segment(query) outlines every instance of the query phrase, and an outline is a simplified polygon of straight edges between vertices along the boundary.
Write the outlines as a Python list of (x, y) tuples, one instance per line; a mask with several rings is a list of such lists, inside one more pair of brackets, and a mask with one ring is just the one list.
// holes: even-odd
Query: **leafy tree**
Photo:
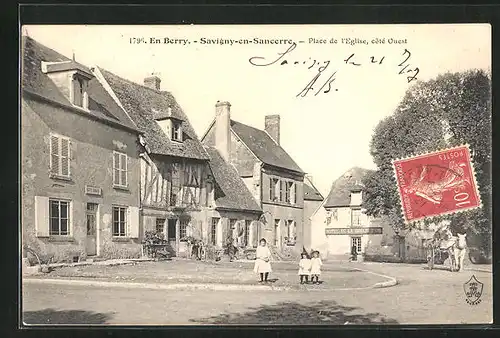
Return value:
[[(370, 152), (377, 167), (376, 171), (366, 176), (364, 180), (366, 199), (364, 206), (368, 215), (389, 217), (396, 232), (405, 228), (401, 212), (401, 206), (391, 160), (411, 155), (464, 144), (469, 144), (482, 200), (483, 208), (448, 216), (452, 222), (452, 231), (466, 231), (480, 236), (482, 243), (478, 243), (484, 248), (489, 247), (491, 236), (491, 86), (490, 75), (481, 70), (472, 70), (464, 72), (443, 74), (432, 80), (415, 84), (409, 89), (393, 114), (379, 122), (375, 129), (370, 145)], [(417, 223), (411, 226), (422, 226)], [(427, 220), (423, 226), (429, 225)]]

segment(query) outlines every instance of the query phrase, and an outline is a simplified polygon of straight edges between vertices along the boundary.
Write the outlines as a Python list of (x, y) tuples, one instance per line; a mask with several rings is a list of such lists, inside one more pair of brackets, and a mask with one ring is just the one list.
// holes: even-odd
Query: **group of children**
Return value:
[[(322, 262), (318, 251), (312, 251), (312, 257), (310, 258), (307, 252), (303, 252), (300, 258), (298, 275), (300, 276), (300, 284), (309, 283), (309, 277), (311, 277), (311, 282), (314, 284), (319, 284), (319, 277), (321, 274), (321, 270)], [(259, 245), (256, 251), (256, 261), (254, 267), (254, 272), (260, 275), (260, 283), (267, 282), (269, 274), (272, 270), (270, 262), (271, 257), (271, 253), (264, 238), (260, 240)]]

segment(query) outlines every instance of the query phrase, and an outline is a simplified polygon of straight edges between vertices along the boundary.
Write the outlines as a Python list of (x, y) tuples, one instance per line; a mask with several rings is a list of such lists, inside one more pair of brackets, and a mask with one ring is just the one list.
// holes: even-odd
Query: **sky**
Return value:
[[(88, 66), (97, 65), (120, 76), (142, 84), (145, 77), (153, 73), (161, 78), (161, 89), (170, 91), (186, 113), (198, 136), (202, 136), (214, 118), (216, 101), (227, 101), (231, 102), (231, 118), (263, 130), (265, 115), (279, 114), (281, 118), (281, 130), (280, 143), (303, 170), (312, 176), (315, 184), (322, 194), (327, 195), (332, 182), (353, 166), (376, 169), (369, 152), (369, 146), (373, 131), (379, 121), (392, 114), (408, 88), (418, 81), (426, 81), (446, 72), (464, 71), (473, 68), (489, 70), (491, 66), (491, 26), (487, 24), (467, 24), (441, 25), (420, 24), (416, 25), (203, 25), (184, 25), (112, 26), (108, 25), (36, 26), (23, 26), (23, 33), (64, 55)], [(265, 39), (280, 43), (261, 43)], [(246, 42), (255, 38), (260, 41), (250, 43)], [(415, 75), (415, 80), (407, 79)]]

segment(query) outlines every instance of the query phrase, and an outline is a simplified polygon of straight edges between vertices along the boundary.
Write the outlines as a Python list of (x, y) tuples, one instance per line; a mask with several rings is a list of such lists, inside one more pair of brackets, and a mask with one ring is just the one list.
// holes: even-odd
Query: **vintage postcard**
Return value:
[(21, 316), (24, 326), (53, 325), (267, 325), (466, 324), (491, 323), (493, 314), (492, 274), (491, 129), (491, 26), (487, 24), (403, 24), (399, 25), (171, 25), (117, 26), (105, 25), (23, 25), (21, 41), (21, 218), (22, 288)]

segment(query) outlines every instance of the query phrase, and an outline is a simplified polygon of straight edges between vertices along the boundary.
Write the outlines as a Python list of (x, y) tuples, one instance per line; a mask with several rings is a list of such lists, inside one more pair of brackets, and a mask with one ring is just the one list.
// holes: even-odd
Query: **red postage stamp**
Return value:
[(407, 223), (424, 219), (424, 218), (454, 213), (481, 207), (481, 201), (477, 185), (468, 145), (465, 145), (407, 158), (395, 160), (393, 162), (404, 218)]

